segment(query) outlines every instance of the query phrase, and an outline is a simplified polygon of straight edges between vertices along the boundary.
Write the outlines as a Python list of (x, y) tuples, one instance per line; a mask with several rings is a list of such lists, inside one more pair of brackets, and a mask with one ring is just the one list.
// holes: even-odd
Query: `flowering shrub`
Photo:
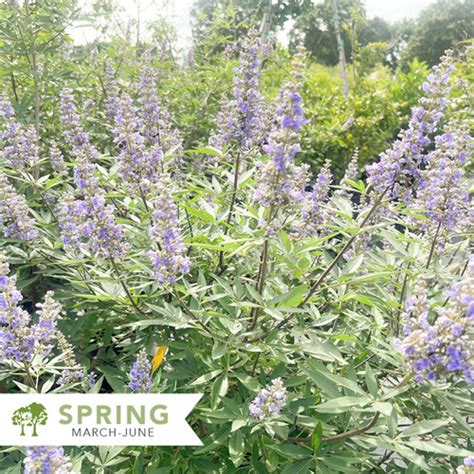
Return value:
[[(19, 123), (7, 96), (0, 103), (0, 188), (0, 366), (3, 392), (201, 392), (205, 395), (189, 419), (205, 444), (198, 448), (67, 448), (53, 447), (27, 448), (23, 464), (26, 473), (117, 471), (122, 472), (380, 472), (471, 472), (474, 453), (471, 398), (474, 375), (473, 275), (468, 236), (472, 208), (465, 169), (471, 156), (472, 142), (454, 77), (456, 62), (449, 52), (425, 80), (423, 97), (393, 145), (368, 167), (366, 181), (357, 165), (357, 150), (341, 182), (334, 179), (329, 160), (313, 179), (308, 164), (301, 163), (302, 133), (309, 124), (302, 95), (305, 54), (301, 49), (294, 57), (292, 73), (273, 101), (265, 99), (259, 87), (265, 60), (271, 53), (254, 32), (241, 46), (232, 95), (221, 104), (209, 142), (192, 149), (157, 90), (157, 74), (144, 54), (141, 77), (127, 87), (109, 63), (101, 80), (107, 85), (97, 130), (83, 111), (82, 95), (64, 87), (55, 109), (57, 136), (50, 137)], [(3, 454), (2, 467), (9, 468), (22, 461), (17, 451)], [(155, 362), (156, 347), (169, 348), (165, 359)]]

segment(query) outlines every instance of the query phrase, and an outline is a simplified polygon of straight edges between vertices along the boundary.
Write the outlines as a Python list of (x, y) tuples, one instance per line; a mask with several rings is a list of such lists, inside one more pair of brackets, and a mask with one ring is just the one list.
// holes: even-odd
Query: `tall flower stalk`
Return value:
[(398, 345), (410, 370), (414, 373), (415, 381), (419, 383), (430, 381), (464, 378), (468, 384), (474, 383), (474, 342), (470, 334), (474, 326), (474, 260), (471, 260), (468, 275), (460, 282), (452, 287), (446, 294), (448, 298), (448, 305), (439, 309), (435, 318), (430, 315), (430, 305), (428, 299), (427, 286), (423, 278), (419, 278), (416, 284), (413, 295), (406, 301), (406, 310), (402, 317), (404, 324), (403, 330), (405, 337)]
[(19, 170), (28, 169), (37, 165), (39, 160), (39, 142), (36, 129), (33, 127), (25, 127), (16, 120), (14, 110), (10, 102), (6, 97), (2, 96), (0, 99), (0, 159), (8, 166), (14, 169)]
[(32, 241), (36, 239), (38, 235), (34, 219), (30, 216), (31, 212), (25, 197), (17, 192), (4, 173), (0, 170), (0, 225), (6, 238), (14, 238), (28, 241)]
[(151, 364), (148, 357), (147, 352), (143, 349), (138, 352), (137, 357), (133, 365), (129, 375), (130, 379), (129, 387), (133, 392), (142, 393), (148, 393), (150, 390), (152, 385), (151, 370)]
[(427, 164), (425, 169), (421, 170), (417, 195), (412, 207), (420, 210), (426, 218), (425, 220), (415, 220), (416, 224), (427, 234), (432, 243), (427, 265), (428, 267), (436, 248), (443, 248), (450, 233), (461, 232), (468, 229), (474, 215), (474, 210), (470, 196), (465, 187), (465, 176), (464, 167), (469, 161), (473, 144), (472, 139), (467, 131), (462, 126), (451, 124), (445, 133), (435, 138), (435, 149), (429, 153), (426, 158)]
[(330, 168), (330, 161), (326, 161), (323, 167), (317, 176), (315, 182), (311, 191), (304, 193), (304, 198), (301, 207), (300, 214), (294, 225), (294, 231), (300, 237), (317, 236), (325, 227), (328, 223), (331, 214), (327, 207), (329, 196), (330, 186), (332, 182), (332, 174)]
[(71, 92), (66, 90), (61, 94), (61, 118), (64, 134), (67, 142), (71, 148), (71, 153), (77, 161), (74, 167), (74, 182), (76, 186), (75, 195), (70, 193), (65, 195), (62, 201), (59, 216), (60, 227), (63, 235), (63, 240), (66, 250), (73, 252), (78, 251), (92, 254), (107, 258), (114, 257), (120, 257), (127, 251), (128, 246), (124, 238), (124, 230), (122, 225), (116, 223), (113, 206), (107, 205), (105, 195), (95, 175), (95, 161), (98, 155), (96, 148), (91, 144), (88, 134), (84, 130), (72, 98)]
[[(255, 29), (251, 30), (242, 45), (239, 56), (239, 66), (234, 69), (234, 76), (233, 80), (234, 86), (231, 99), (222, 104), (220, 112), (217, 117), (218, 131), (210, 140), (211, 145), (220, 149), (228, 148), (228, 152), (232, 157), (233, 172), (231, 194), (224, 235), (228, 233), (233, 216), (237, 197), (238, 184), (241, 173), (244, 158), (255, 148), (261, 145), (266, 135), (268, 121), (263, 97), (259, 89), (260, 78), (262, 71), (262, 59), (263, 51), (261, 41)], [(220, 251), (219, 258), (219, 266), (221, 273), (224, 269), (224, 254)]]
[(425, 162), (427, 149), (433, 141), (432, 136), (439, 128), (441, 120), (444, 116), (449, 103), (448, 95), (450, 88), (448, 81), (453, 69), (451, 54), (447, 54), (439, 65), (434, 67), (423, 86), (426, 96), (421, 98), (418, 106), (413, 109), (407, 129), (400, 132), (399, 136), (390, 149), (380, 155), (380, 161), (367, 167), (368, 177), (368, 182), (377, 193), (389, 187), (389, 196), (408, 203), (412, 200), (414, 191), (420, 176), (420, 166)]
[(133, 104), (132, 100), (128, 94), (124, 94), (121, 99), (117, 107), (115, 115), (114, 142), (119, 150), (118, 161), (119, 165), (118, 172), (128, 190), (132, 196), (136, 195), (140, 196), (144, 199), (149, 192), (153, 184), (156, 184), (163, 168), (163, 153), (158, 142), (148, 147), (146, 137), (142, 135), (139, 118), (137, 115), (137, 110)]
[(275, 232), (282, 225), (276, 218), (276, 211), (300, 204), (304, 200), (305, 194), (304, 189), (309, 176), (307, 165), (298, 166), (294, 162), (295, 156), (301, 151), (300, 138), (300, 130), (308, 121), (305, 117), (302, 98), (299, 92), (302, 86), (304, 67), (304, 50), (300, 49), (299, 53), (295, 55), (293, 66), (293, 77), (280, 91), (276, 100), (275, 115), (275, 121), (269, 134), (267, 142), (262, 148), (269, 157), (267, 161), (257, 165), (258, 169), (254, 196), (254, 200), (267, 210), (260, 221), (260, 226), (264, 228), (268, 234)]
[(170, 191), (171, 187), (171, 181), (169, 177), (163, 176), (158, 187), (157, 195), (153, 203), (152, 224), (150, 231), (150, 235), (152, 248), (147, 254), (151, 261), (153, 266), (153, 274), (157, 283), (161, 285), (166, 284), (173, 284), (179, 276), (189, 272), (190, 268), (190, 260), (187, 254), (187, 248), (183, 242), (177, 216), (177, 208)]
[(261, 42), (257, 30), (251, 30), (241, 46), (239, 57), (239, 65), (234, 70), (232, 97), (221, 106), (221, 111), (217, 117), (218, 131), (210, 140), (210, 144), (220, 149), (227, 147), (233, 147), (244, 153), (260, 143), (264, 137), (265, 121), (264, 100), (259, 88), (260, 77), (262, 73), (262, 57), (263, 51)]
[[(262, 206), (263, 210), (259, 223), (260, 227), (264, 229), (265, 233), (256, 286), (257, 293), (262, 294), (266, 277), (269, 251), (269, 236), (281, 229), (282, 223), (277, 219), (278, 212), (286, 211), (302, 202), (305, 195), (304, 190), (308, 177), (308, 165), (297, 166), (294, 162), (295, 155), (301, 150), (299, 129), (307, 123), (301, 96), (299, 92), (302, 86), (304, 66), (304, 51), (301, 47), (294, 60), (293, 78), (281, 89), (276, 101), (277, 105), (275, 109), (275, 122), (268, 138), (268, 143), (264, 145), (263, 149), (269, 157), (267, 161), (258, 165), (258, 170), (254, 200)], [(258, 308), (253, 308), (250, 315), (251, 319), (247, 329), (252, 331), (257, 324), (258, 314)]]
[(176, 157), (174, 164), (180, 165), (182, 150), (182, 141), (177, 130), (173, 126), (171, 120), (171, 115), (165, 106), (163, 99), (158, 96), (158, 81), (156, 71), (151, 64), (152, 60), (151, 53), (147, 52), (144, 56), (144, 61), (142, 65), (139, 88), (139, 101), (140, 105), (139, 114), (139, 118), (140, 130), (146, 144), (144, 145), (160, 149), (164, 155), (172, 155)]
[(9, 267), (5, 255), (0, 252), (0, 365), (11, 367), (23, 366), (29, 368), (34, 358), (45, 359), (49, 358), (56, 347), (62, 350), (61, 359), (64, 367), (60, 372), (58, 383), (61, 385), (84, 380), (84, 371), (75, 361), (70, 344), (66, 342), (65, 338), (57, 326), (63, 310), (61, 305), (55, 300), (52, 292), (47, 292), (42, 303), (37, 304), (37, 323), (32, 323), (31, 315), (20, 306), (23, 296), (16, 286), (17, 281), (16, 276), (9, 276)]

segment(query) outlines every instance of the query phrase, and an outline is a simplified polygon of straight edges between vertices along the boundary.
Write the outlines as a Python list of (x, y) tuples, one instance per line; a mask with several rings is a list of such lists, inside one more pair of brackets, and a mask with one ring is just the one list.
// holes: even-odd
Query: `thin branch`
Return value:
[(260, 357), (261, 353), (258, 353), (255, 359), (254, 363), (252, 367), (251, 374), (249, 374), (253, 377), (254, 377), (256, 370), (257, 365)]
[(380, 416), (380, 412), (377, 411), (371, 421), (364, 427), (359, 428), (351, 431), (346, 432), (336, 435), (325, 437), (324, 436), (323, 440), (329, 442), (334, 442), (354, 437), (364, 433), (370, 429), (375, 426)]
[[(366, 426), (362, 427), (335, 435), (324, 437), (323, 436), (323, 440), (329, 442), (334, 442), (343, 440), (351, 438), (362, 434), (366, 432), (375, 426), (380, 416), (380, 412), (376, 411), (372, 419)], [(311, 434), (307, 436), (302, 438), (288, 438), (289, 441), (296, 443), (305, 443), (311, 441), (313, 435)], [(397, 385), (393, 390), (400, 388), (410, 381), (413, 376), (413, 373), (408, 373)]]
[(132, 296), (126, 284), (123, 282), (121, 273), (113, 257), (110, 257), (109, 259), (117, 275), (117, 278), (119, 282), (126, 294), (130, 302), (135, 309), (141, 314), (146, 316), (147, 314), (137, 305)]
[[(364, 228), (370, 220), (385, 195), (389, 189), (387, 186), (382, 193), (378, 197), (360, 225), (359, 231), (350, 238), (336, 256), (330, 264), (317, 280), (310, 288), (308, 292), (302, 301), (296, 308), (300, 308), (305, 305), (314, 294), (321, 284), (334, 268), (345, 253), (352, 245), (360, 233), (360, 230)], [(259, 341), (265, 339), (274, 328), (279, 329), (281, 328), (294, 318), (297, 313), (290, 313), (289, 315), (277, 324), (272, 326), (269, 330), (264, 333), (246, 341), (250, 343)]]
[(16, 82), (15, 77), (13, 71), (12, 71), (10, 75), (11, 75), (11, 79), (12, 89), (15, 99), (15, 100), (18, 105), (19, 101), (19, 97), (18, 96)]
[[(404, 299), (409, 276), (408, 272), (411, 266), (412, 262), (408, 262), (407, 266), (404, 273), (404, 277), (402, 286), (399, 301), (399, 307), (395, 323), (396, 325), (395, 330), (395, 332), (398, 336), (400, 325), (400, 313), (402, 312)], [(407, 244), (407, 251), (409, 247), (409, 244)]]
[[(268, 259), (269, 242), (269, 238), (266, 236), (264, 243), (261, 256), (259, 270), (258, 280), (256, 289), (259, 294), (262, 295), (266, 276)], [(253, 330), (257, 323), (259, 311), (259, 308), (253, 307), (251, 313), (251, 317), (252, 319), (247, 329), (249, 331)]]
[(183, 311), (205, 330), (206, 332), (212, 336), (212, 332), (211, 331), (206, 324), (202, 322), (198, 316), (194, 314), (182, 300), (179, 295), (176, 289), (176, 287), (173, 287), (173, 293)]
[[(349, 431), (336, 435), (324, 437), (322, 439), (327, 442), (334, 442), (343, 440), (357, 436), (362, 434), (369, 430), (375, 426), (381, 414), (377, 411), (372, 419), (366, 426), (353, 430)], [(289, 441), (298, 444), (302, 444), (310, 442), (312, 438), (312, 434), (305, 437), (288, 438)]]
[[(236, 199), (240, 168), (241, 156), (238, 152), (235, 163), (232, 189), (231, 200), (229, 207), (228, 215), (226, 221), (226, 227), (224, 231), (224, 237), (229, 231), (229, 229), (233, 215)], [(224, 268), (224, 252), (222, 249), (219, 254), (219, 265), (220, 273), (222, 273)]]

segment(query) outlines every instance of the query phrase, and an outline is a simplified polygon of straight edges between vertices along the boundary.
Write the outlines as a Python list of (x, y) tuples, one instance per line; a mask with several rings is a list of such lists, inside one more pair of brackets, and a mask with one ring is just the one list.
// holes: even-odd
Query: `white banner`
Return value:
[(186, 421), (186, 417), (201, 398), (203, 394), (0, 394), (0, 446), (28, 446), (41, 445), (64, 446), (114, 446), (135, 446), (144, 445), (167, 446), (199, 446), (203, 444)]

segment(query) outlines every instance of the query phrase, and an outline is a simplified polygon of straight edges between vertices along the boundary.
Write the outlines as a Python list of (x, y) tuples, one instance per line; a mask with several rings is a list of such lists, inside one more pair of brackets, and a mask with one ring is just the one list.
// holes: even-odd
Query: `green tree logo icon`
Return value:
[(25, 427), (32, 427), (32, 436), (37, 437), (37, 426), (46, 424), (48, 417), (46, 409), (42, 404), (36, 403), (32, 403), (26, 407), (22, 407), (18, 409), (13, 413), (12, 420), (13, 425), (22, 427), (21, 428), (20, 436), (26, 436)]

